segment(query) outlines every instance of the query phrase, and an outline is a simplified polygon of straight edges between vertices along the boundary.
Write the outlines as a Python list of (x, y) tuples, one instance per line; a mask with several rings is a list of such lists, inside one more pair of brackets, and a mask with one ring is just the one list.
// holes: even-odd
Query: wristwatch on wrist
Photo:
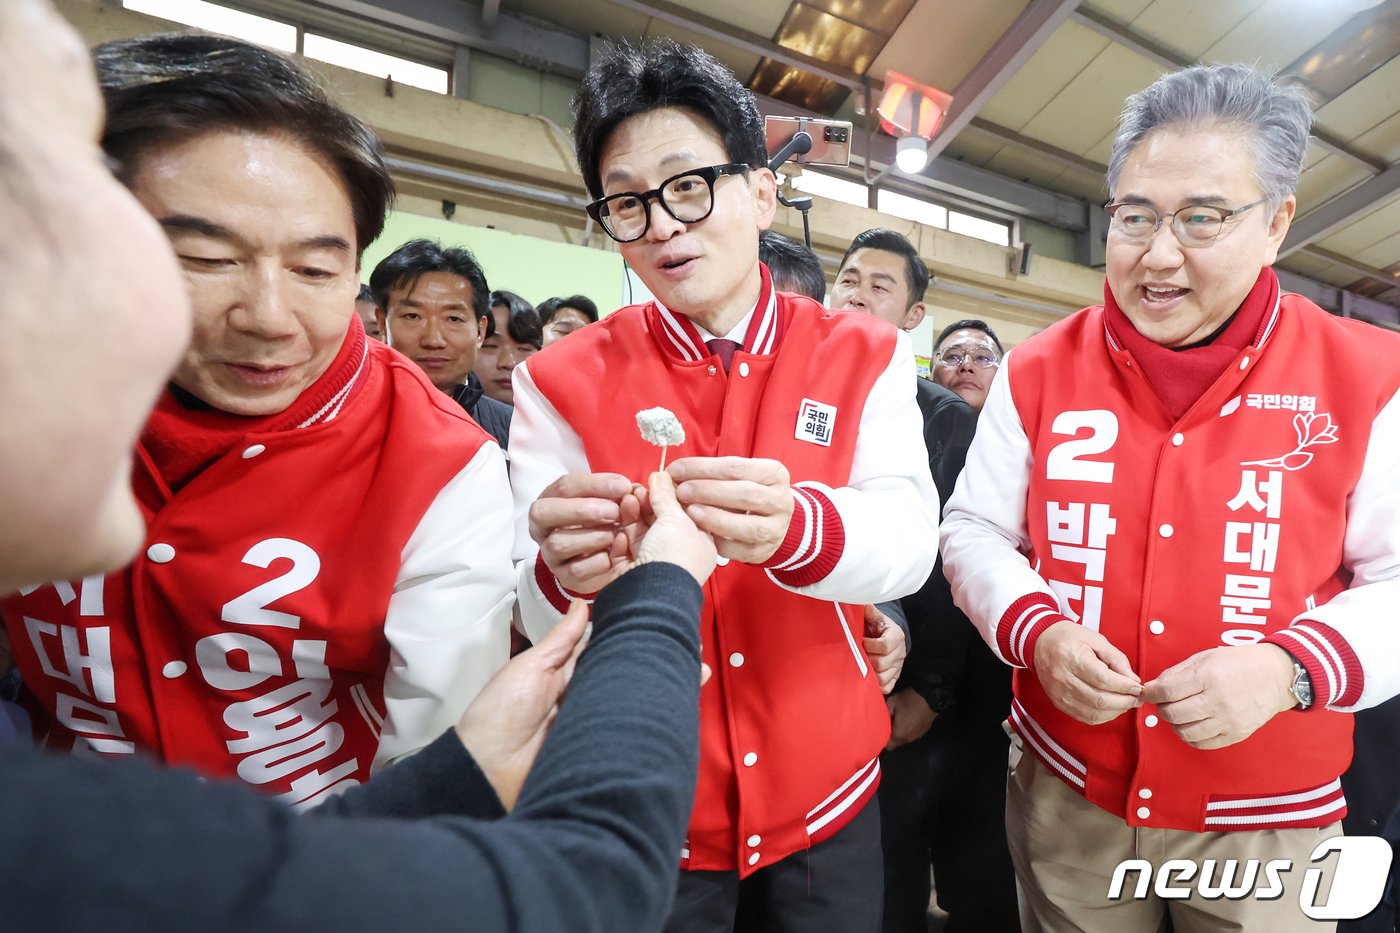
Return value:
[(1294, 666), (1294, 677), (1289, 691), (1297, 703), (1296, 709), (1306, 710), (1314, 704), (1314, 693), (1312, 681), (1306, 669), (1297, 658), (1292, 658)]

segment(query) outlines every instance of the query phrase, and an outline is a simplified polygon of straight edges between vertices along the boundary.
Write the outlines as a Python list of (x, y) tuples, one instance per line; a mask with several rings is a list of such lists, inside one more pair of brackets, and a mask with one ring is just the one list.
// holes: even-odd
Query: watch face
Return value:
[(1307, 709), (1312, 705), (1314, 700), (1312, 682), (1305, 668), (1295, 660), (1295, 676), (1291, 692), (1302, 708)]

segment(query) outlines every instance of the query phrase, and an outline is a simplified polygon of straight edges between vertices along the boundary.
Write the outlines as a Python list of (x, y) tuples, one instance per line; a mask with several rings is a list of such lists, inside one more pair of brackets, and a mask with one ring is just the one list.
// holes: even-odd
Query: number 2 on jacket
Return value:
[[(326, 641), (297, 639), (290, 642), (290, 657), (298, 680), (280, 685), (270, 692), (232, 703), (224, 712), (224, 723), (240, 736), (225, 743), (232, 754), (244, 756), (236, 767), (240, 778), (255, 785), (282, 780), (299, 773), (284, 798), (291, 803), (300, 803), (320, 794), (338, 782), (350, 783), (357, 764), (353, 758), (327, 770), (302, 771), (335, 753), (344, 742), (343, 727), (333, 720), (339, 704), (331, 697), (332, 683), (325, 661)], [(265, 569), (281, 558), (293, 563), (287, 571), (226, 602), (220, 619), (234, 624), (299, 629), (301, 616), (267, 608), (272, 602), (305, 589), (317, 579), (322, 564), (316, 552), (305, 544), (285, 537), (259, 541), (244, 555), (243, 563)], [(196, 658), (207, 683), (219, 690), (246, 691), (273, 677), (286, 677), (283, 656), (271, 642), (244, 632), (224, 632), (200, 640), (196, 647)], [(246, 671), (229, 665), (230, 652), (246, 655)]]
[[(1108, 540), (1116, 531), (1116, 521), (1106, 503), (1048, 501), (1046, 505), (1047, 536), (1051, 544), (1052, 572), (1057, 576), (1071, 576), (1071, 564), (1082, 564), (1082, 571), (1072, 573), (1076, 580), (1046, 579), (1066, 616), (1095, 631), (1099, 630)], [(1062, 411), (1052, 422), (1051, 433), (1072, 437), (1052, 447), (1045, 461), (1047, 479), (1107, 484), (1112, 482), (1115, 464), (1081, 458), (1110, 451), (1118, 436), (1118, 421), (1113, 412), (1105, 410)], [(1076, 437), (1085, 428), (1090, 432), (1087, 437)]]

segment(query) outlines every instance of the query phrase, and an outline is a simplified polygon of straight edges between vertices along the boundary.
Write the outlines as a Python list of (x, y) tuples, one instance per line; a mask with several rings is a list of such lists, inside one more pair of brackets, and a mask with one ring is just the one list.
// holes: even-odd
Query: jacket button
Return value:
[(1148, 788), (1141, 788), (1138, 792), (1138, 796), (1143, 799), (1150, 799), (1152, 796), (1152, 790)]
[(747, 838), (747, 845), (752, 848), (757, 847), (761, 842), (761, 837), (755, 834)]
[(1164, 538), (1170, 538), (1174, 533), (1174, 529), (1172, 525), (1168, 523), (1164, 523), (1159, 528), (1159, 534)]
[(756, 764), (758, 757), (755, 752), (749, 752), (743, 756), (743, 764), (750, 767)]
[(176, 552), (173, 546), (165, 543), (155, 543), (150, 546), (147, 551), (147, 556), (150, 561), (157, 563), (166, 563), (171, 561), (175, 557)]
[(712, 376), (717, 373), (717, 367), (713, 365), (709, 365), (707, 369), (707, 373)]
[(1155, 635), (1161, 635), (1165, 629), (1164, 623), (1159, 620), (1153, 620), (1149, 625), (1149, 631)]
[(244, 449), (241, 455), (243, 459), (251, 459), (263, 453), (266, 449), (265, 445), (259, 444), (255, 444)]
[(720, 567), (726, 566), (730, 561), (730, 559), (722, 555), (716, 556), (716, 565)]
[(757, 864), (760, 859), (760, 854), (756, 852), (750, 855), (748, 859), (748, 864), (751, 866)]
[(1250, 358), (1246, 357), (1241, 360), (1240, 367), (1239, 367), (1241, 371), (1246, 370), (1250, 362)]
[(1136, 809), (1136, 814), (1139, 819), (1147, 819), (1151, 814), (1150, 808), (1143, 806)]
[(732, 667), (740, 667), (745, 663), (745, 658), (743, 654), (738, 652), (733, 652), (729, 657), (729, 662)]
[(1175, 446), (1181, 446), (1184, 442), (1184, 435), (1178, 432), (1172, 436), (1171, 443)]
[(182, 676), (187, 670), (187, 666), (185, 662), (176, 660), (166, 663), (162, 669), (162, 675), (168, 679), (173, 679)]
[(1150, 728), (1154, 727), (1158, 724), (1159, 720), (1157, 716), (1149, 713), (1144, 719), (1144, 725)]
[(749, 364), (746, 362), (741, 362), (738, 368), (741, 377), (747, 377), (749, 374)]

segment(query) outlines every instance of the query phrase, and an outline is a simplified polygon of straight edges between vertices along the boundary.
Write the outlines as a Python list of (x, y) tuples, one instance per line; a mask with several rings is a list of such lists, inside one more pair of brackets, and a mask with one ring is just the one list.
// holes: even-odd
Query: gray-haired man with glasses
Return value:
[(1373, 905), (1317, 895), (1312, 858), (1329, 876), (1338, 862), (1320, 857), (1348, 807), (1339, 779), (1352, 754), (1352, 714), (1400, 692), (1400, 385), (1400, 338), (1366, 324), (1331, 316), (1301, 296), (1283, 293), (1271, 267), (1292, 221), (1312, 116), (1305, 93), (1245, 65), (1218, 65), (1170, 73), (1127, 101), (1112, 152), (1104, 304), (1074, 314), (1014, 349), (1001, 364), (944, 523), (943, 557), (955, 598), (1000, 657), (1016, 669), (1010, 723), (1016, 734), (1006, 825), (1027, 929), (1320, 930), (1312, 918), (1358, 916)]
[[(715, 675), (701, 692), (701, 765), (688, 839), (677, 855), (682, 870), (668, 931), (732, 931), (742, 894), (747, 924), (792, 931), (871, 933), (879, 929), (882, 871), (876, 791), (890, 724), (874, 656), (893, 650), (880, 638), (866, 638), (863, 606), (916, 591), (935, 563), (938, 501), (920, 434), (913, 354), (908, 335), (861, 315), (830, 312), (809, 298), (778, 292), (758, 257), (758, 234), (773, 221), (777, 190), (764, 148), (763, 125), (751, 94), (715, 59), (693, 47), (659, 44), (617, 48), (588, 71), (576, 102), (575, 138), (584, 181), (595, 200), (588, 209), (656, 299), (620, 310), (517, 366), (511, 447), (518, 520), (519, 597), (526, 633), (537, 639), (559, 620), (571, 593), (591, 595), (615, 575), (648, 517), (645, 501), (626, 494), (663, 461), (689, 516), (716, 541), (721, 565), (707, 586), (701, 625), (703, 652)], [(658, 406), (676, 415), (685, 437), (663, 452), (639, 436), (636, 414)]]

